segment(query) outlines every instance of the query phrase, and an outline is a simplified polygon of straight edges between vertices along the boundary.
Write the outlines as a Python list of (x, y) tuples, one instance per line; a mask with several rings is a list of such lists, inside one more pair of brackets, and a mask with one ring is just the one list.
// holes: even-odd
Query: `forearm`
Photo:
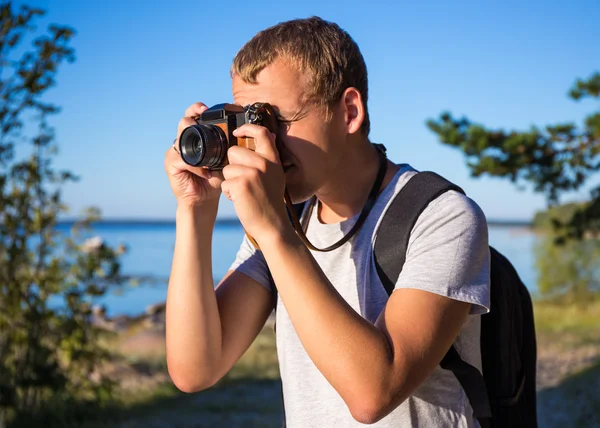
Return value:
[(390, 375), (393, 370), (393, 358), (390, 346), (383, 332), (358, 314), (342, 297), (330, 283), (308, 250), (292, 232), (259, 242), (283, 302), (301, 342), (316, 366), (341, 396), (351, 410), (375, 407), (373, 403), (364, 403), (364, 396), (372, 397), (374, 403), (384, 403), (391, 400)]
[(212, 236), (216, 214), (199, 212), (184, 208), (178, 208), (176, 218), (176, 236), (173, 260), (167, 295), (166, 314), (166, 334), (167, 360), (170, 374), (175, 384), (182, 390), (196, 390), (210, 385), (221, 351), (221, 323), (215, 295), (212, 268)]

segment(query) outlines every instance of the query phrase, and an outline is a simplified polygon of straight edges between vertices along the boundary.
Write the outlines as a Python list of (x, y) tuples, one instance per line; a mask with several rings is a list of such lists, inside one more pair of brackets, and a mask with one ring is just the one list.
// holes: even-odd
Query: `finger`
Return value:
[(189, 172), (202, 178), (206, 179), (210, 179), (214, 175), (213, 172), (206, 168), (202, 167), (195, 167), (187, 164), (182, 160), (180, 155), (171, 148), (166, 151), (164, 164), (166, 172), (170, 175), (175, 176), (180, 174), (184, 172)]
[(233, 201), (232, 192), (232, 188), (236, 185), (235, 180), (226, 180), (221, 183), (221, 190), (222, 192), (229, 200)]
[(224, 193), (226, 197), (230, 200), (235, 203), (236, 196), (240, 196), (240, 194), (244, 192), (244, 189), (248, 189), (247, 182), (241, 177), (237, 177), (232, 179), (222, 181), (220, 185), (222, 193)]
[(229, 148), (227, 152), (227, 156), (230, 165), (242, 165), (250, 167), (255, 168), (264, 172), (266, 168), (268, 162), (262, 155), (258, 154), (251, 150), (247, 148), (235, 145)]
[(165, 168), (168, 174), (173, 177), (176, 177), (182, 174), (192, 174), (201, 178), (208, 180), (213, 177), (212, 173), (208, 170), (203, 168), (196, 168), (190, 167), (185, 164), (171, 163), (166, 163)]
[(252, 174), (256, 174), (256, 169), (245, 165), (235, 164), (230, 164), (224, 167), (222, 171), (223, 172), (223, 176), (225, 180), (231, 180), (238, 177), (245, 176)]
[(245, 124), (233, 131), (233, 135), (237, 137), (241, 137), (243, 136), (255, 138), (256, 152), (271, 162), (276, 164), (280, 164), (279, 155), (276, 146), (276, 135), (271, 132), (266, 128), (262, 126), (251, 124)]
[[(185, 117), (180, 120), (178, 124), (177, 133), (177, 139), (179, 139), (183, 130), (190, 126), (196, 125), (197, 123), (194, 119), (187, 117)], [(175, 145), (178, 145), (178, 141), (177, 144)]]
[(167, 149), (165, 157), (165, 167), (172, 168), (176, 168), (171, 171), (179, 170), (180, 171), (188, 171), (202, 178), (209, 179), (214, 177), (220, 180), (223, 180), (223, 176), (221, 170), (214, 170), (204, 166), (194, 166), (190, 165), (183, 161), (180, 153), (172, 148)]
[(205, 111), (209, 108), (204, 104), (200, 102), (197, 102), (188, 107), (185, 112), (185, 117), (190, 117), (190, 118), (199, 116)]

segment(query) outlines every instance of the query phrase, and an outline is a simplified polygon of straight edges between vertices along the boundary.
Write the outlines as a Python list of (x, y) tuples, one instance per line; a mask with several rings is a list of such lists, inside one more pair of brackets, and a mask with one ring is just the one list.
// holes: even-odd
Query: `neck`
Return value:
[[(318, 218), (323, 223), (337, 223), (347, 219), (361, 212), (366, 202), (378, 174), (380, 165), (379, 153), (374, 146), (365, 140), (362, 144), (358, 144), (340, 157), (336, 171), (330, 183), (315, 194), (319, 203)], [(398, 170), (398, 166), (387, 160), (387, 171), (379, 192), (388, 184)]]

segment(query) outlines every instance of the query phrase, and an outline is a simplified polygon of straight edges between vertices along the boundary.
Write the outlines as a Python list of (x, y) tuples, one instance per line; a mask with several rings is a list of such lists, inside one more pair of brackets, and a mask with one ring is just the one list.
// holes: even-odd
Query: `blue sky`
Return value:
[[(459, 184), (483, 209), (489, 219), (530, 219), (534, 212), (545, 207), (545, 199), (527, 186), (522, 190), (505, 180), (490, 178), (471, 179), (461, 152), (442, 145), (424, 124), (445, 110), (491, 127), (520, 130), (560, 122), (581, 122), (585, 115), (599, 109), (596, 101), (573, 102), (565, 95), (575, 79), (600, 70), (600, 1), (563, 1), (337, 1), (264, 1), (212, 2), (96, 0), (46, 0), (27, 3), (49, 10), (41, 25), (56, 23), (72, 26), (77, 32), (72, 44), (76, 51), (76, 63), (64, 65), (58, 75), (58, 85), (49, 92), (47, 98), (63, 108), (61, 114), (52, 119), (60, 151), (55, 164), (81, 175), (81, 181), (67, 186), (62, 194), (73, 216), (89, 205), (100, 207), (105, 218), (173, 219), (176, 205), (163, 168), (163, 154), (175, 137), (177, 123), (188, 105), (200, 100), (208, 105), (231, 101), (229, 69), (233, 56), (256, 32), (281, 21), (315, 15), (336, 22), (356, 39), (366, 60), (369, 74), (369, 105), (373, 141), (386, 144), (390, 159), (408, 163), (421, 170), (434, 170)], [(219, 216), (235, 216), (232, 204), (223, 198)], [(579, 199), (587, 195), (585, 191), (566, 195), (565, 200)]]

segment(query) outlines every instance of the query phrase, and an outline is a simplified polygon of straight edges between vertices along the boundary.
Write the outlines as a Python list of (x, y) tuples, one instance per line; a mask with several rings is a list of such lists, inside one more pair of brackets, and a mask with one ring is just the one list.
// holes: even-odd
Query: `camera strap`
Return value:
[(317, 199), (313, 196), (309, 202), (308, 212), (304, 217), (305, 221), (301, 224), (298, 215), (291, 202), (287, 189), (285, 191), (284, 199), (289, 212), (291, 222), (297, 234), (306, 246), (313, 251), (326, 252), (334, 250), (338, 248), (352, 238), (363, 224), (375, 203), (387, 171), (387, 163), (386, 148), (381, 144), (373, 144), (378, 149), (379, 157), (379, 169), (378, 174), (364, 206), (358, 219), (352, 228), (344, 237), (334, 244), (326, 248), (321, 249), (314, 246), (308, 239), (305, 234), (308, 223), (307, 219), (311, 217)]

